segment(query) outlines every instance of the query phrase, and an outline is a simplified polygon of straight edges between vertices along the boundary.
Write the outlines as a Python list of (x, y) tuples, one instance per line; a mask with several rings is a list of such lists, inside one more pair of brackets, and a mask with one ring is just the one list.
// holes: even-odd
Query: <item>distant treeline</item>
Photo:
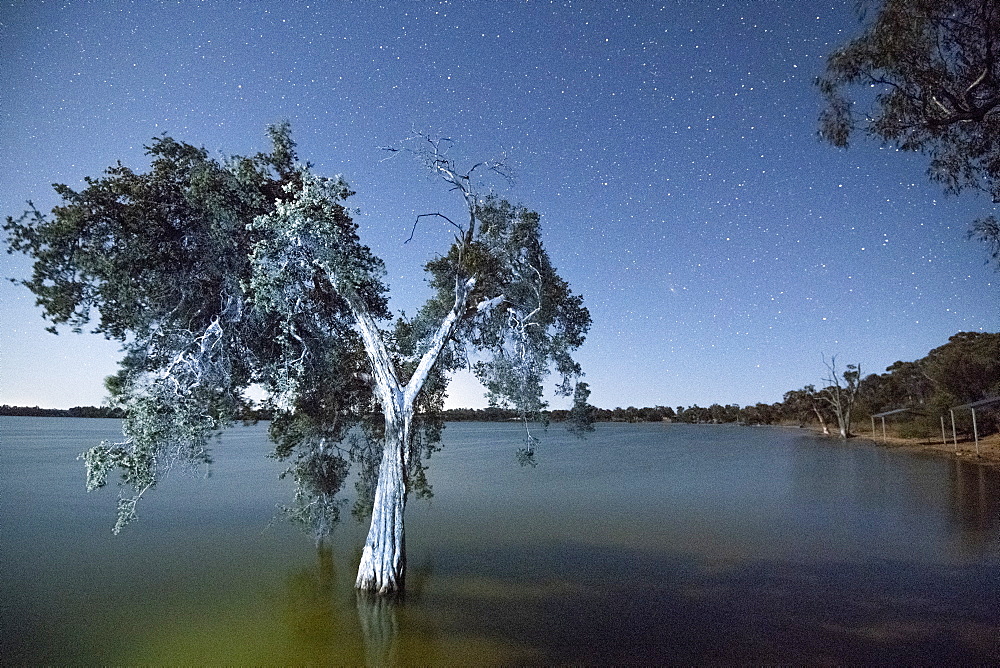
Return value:
[[(862, 431), (867, 428), (870, 416), (898, 409), (909, 409), (891, 418), (894, 431), (901, 436), (927, 437), (940, 432), (940, 416), (950, 416), (949, 408), (1000, 396), (1000, 333), (960, 332), (950, 337), (946, 344), (932, 350), (925, 356), (912, 362), (896, 361), (881, 374), (859, 375), (850, 383), (857, 386), (852, 418)], [(808, 385), (803, 388), (786, 392), (780, 402), (743, 406), (732, 404), (639, 407), (591, 408), (595, 422), (677, 422), (697, 424), (737, 423), (751, 425), (795, 424), (802, 425), (812, 422), (828, 426), (836, 423), (835, 412), (829, 400), (834, 387)], [(483, 410), (458, 409), (445, 412), (445, 420), (474, 420), (491, 421), (515, 419), (515, 412), (492, 408)], [(1000, 430), (1000, 403), (979, 408), (977, 428), (981, 434)], [(955, 414), (957, 429), (972, 433), (971, 412), (963, 411)], [(567, 411), (554, 410), (550, 418), (556, 422), (566, 419)], [(832, 369), (828, 369), (826, 383), (832, 383)], [(817, 365), (818, 376), (823, 374), (822, 365)], [(839, 377), (838, 382), (843, 385), (847, 381)]]
[[(898, 361), (889, 366), (885, 373), (837, 379), (843, 391), (856, 386), (856, 396), (852, 402), (854, 424), (861, 430), (868, 430), (870, 416), (906, 409), (892, 417), (890, 426), (896, 435), (926, 439), (940, 433), (940, 420), (943, 415), (950, 422), (951, 408), (1000, 396), (1000, 333), (960, 332), (950, 337), (947, 343), (930, 351), (926, 356), (911, 362)], [(620, 421), (635, 422), (665, 420), (689, 423), (738, 423), (755, 425), (816, 423), (829, 426), (837, 422), (831, 399), (837, 387), (808, 385), (803, 388), (786, 392), (782, 401), (771, 404), (759, 403), (750, 406), (724, 405), (677, 407), (594, 409), (597, 421)], [(1000, 402), (978, 408), (976, 429), (980, 435), (1000, 430)], [(955, 411), (956, 429), (972, 434), (973, 429), (971, 411)], [(833, 383), (832, 368), (823, 381)]]
[[(0, 405), (0, 416), (58, 417), (123, 418), (125, 413), (119, 408), (95, 407), (91, 406), (66, 409), (53, 409)], [(671, 408), (662, 406), (653, 408), (618, 408), (612, 409), (592, 408), (594, 421), (605, 422), (633, 422), (677, 420), (677, 413)], [(500, 422), (515, 421), (519, 419), (519, 413), (515, 410), (493, 407), (480, 409), (464, 408), (445, 409), (442, 414), (445, 421), (458, 422)], [(721, 417), (715, 413), (703, 415), (696, 406), (686, 410), (678, 406), (689, 422), (706, 422)], [(269, 420), (273, 417), (267, 409), (252, 409), (241, 415), (241, 419), (248, 421), (261, 420)], [(554, 422), (560, 422), (568, 419), (568, 411), (560, 410), (552, 410), (549, 417)], [(736, 421), (727, 419), (719, 421)]]
[[(892, 418), (899, 435), (926, 437), (940, 431), (940, 416), (949, 414), (949, 408), (1000, 395), (1000, 333), (958, 332), (946, 343), (913, 362), (897, 361), (886, 369), (886, 373), (857, 377), (850, 383), (857, 386), (856, 400), (853, 405), (855, 424), (864, 424), (871, 415), (906, 408), (906, 413)], [(746, 406), (713, 404), (709, 406), (676, 406), (590, 408), (595, 422), (628, 422), (739, 423), (753, 425), (818, 423), (828, 425), (835, 423), (834, 412), (828, 400), (833, 387), (807, 385), (800, 389), (786, 392), (781, 402)], [(103, 407), (77, 407), (65, 410), (17, 407), (2, 405), (0, 415), (56, 417), (123, 417), (122, 410)], [(443, 411), (444, 421), (506, 422), (518, 419), (517, 411), (496, 407), (479, 409), (456, 408)], [(979, 434), (1000, 429), (1000, 404), (983, 407), (977, 415)], [(272, 417), (266, 409), (249, 409), (241, 418), (247, 420), (267, 420)], [(956, 414), (957, 428), (972, 432), (971, 414), (967, 411)], [(554, 423), (567, 419), (568, 411), (554, 409), (549, 416)]]
[[(696, 405), (689, 408), (679, 407), (675, 409), (663, 406), (640, 408), (631, 407), (610, 409), (592, 407), (592, 418), (598, 422), (643, 422), (678, 421), (695, 423), (716, 422), (736, 422), (744, 412), (752, 411), (753, 407), (742, 408), (735, 406), (701, 408)], [(118, 408), (96, 407), (76, 407), (68, 409), (51, 409), (2, 405), (0, 409), (0, 416), (124, 418), (124, 412)], [(505, 422), (519, 420), (519, 413), (515, 410), (493, 407), (480, 409), (464, 408), (447, 409), (442, 412), (443, 420), (453, 422)], [(248, 421), (269, 420), (273, 417), (267, 409), (250, 409), (239, 418)], [(553, 422), (561, 422), (568, 419), (568, 410), (554, 410), (548, 415)]]
[[(35, 407), (9, 406), (11, 405), (0, 405), (0, 416), (51, 417), (121, 418), (126, 414), (119, 408), (97, 407), (90, 406), (65, 409), (50, 409)], [(489, 407), (481, 409), (459, 408), (443, 410), (444, 421), (465, 422), (505, 422), (519, 419), (518, 411), (495, 407)], [(264, 408), (246, 410), (239, 418), (246, 421), (266, 421), (272, 418), (271, 412)], [(553, 411), (549, 417), (554, 421), (563, 421), (568, 417), (568, 411)], [(612, 412), (601, 409), (595, 409), (599, 413), (611, 416)], [(606, 421), (612, 421), (609, 416)]]
[(124, 413), (120, 408), (97, 407), (89, 406), (64, 409), (50, 409), (35, 407), (25, 407), (5, 405), (0, 405), (0, 416), (43, 417), (65, 417), (88, 418), (124, 418)]

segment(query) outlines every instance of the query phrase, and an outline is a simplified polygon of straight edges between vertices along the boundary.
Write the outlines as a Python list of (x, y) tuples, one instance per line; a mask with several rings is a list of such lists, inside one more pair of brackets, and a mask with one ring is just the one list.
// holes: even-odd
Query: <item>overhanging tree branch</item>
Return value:
[[(987, 195), (994, 204), (1000, 199), (1000, 77), (996, 58), (1000, 45), (1000, 4), (989, 0), (882, 0), (873, 19), (866, 21), (859, 36), (830, 54), (824, 73), (815, 81), (826, 103), (820, 117), (820, 137), (838, 147), (847, 147), (851, 137), (859, 133), (904, 150), (922, 152), (929, 157), (928, 177), (943, 184), (945, 191), (956, 195), (968, 189)], [(1000, 254), (993, 252), (1000, 244), (1000, 238), (992, 228), (977, 227), (970, 236), (990, 245), (990, 258), (1000, 270)], [(856, 87), (864, 90), (857, 100), (850, 94)], [(876, 87), (875, 96), (868, 93), (869, 84)], [(867, 107), (859, 113), (860, 101)]]

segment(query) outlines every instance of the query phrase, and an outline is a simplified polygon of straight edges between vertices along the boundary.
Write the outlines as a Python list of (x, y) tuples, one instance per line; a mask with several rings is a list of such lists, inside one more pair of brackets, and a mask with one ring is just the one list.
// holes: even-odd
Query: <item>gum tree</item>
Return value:
[[(1000, 199), (1000, 3), (993, 0), (884, 0), (877, 2), (860, 35), (832, 53), (817, 84), (826, 102), (820, 118), (820, 135), (835, 146), (846, 147), (852, 136), (861, 133), (903, 150), (921, 152), (930, 158), (928, 176), (953, 195), (969, 190), (987, 195), (995, 205)], [(974, 221), (970, 235), (988, 244), (993, 262), (1000, 269), (1000, 223), (992, 213)]]
[(298, 161), (287, 124), (270, 127), (271, 152), (216, 161), (202, 149), (163, 136), (147, 147), (153, 163), (145, 174), (117, 164), (79, 191), (57, 184), (62, 203), (46, 215), (32, 206), (22, 217), (6, 219), (9, 249), (34, 257), (33, 275), (22, 283), (34, 293), (52, 327), (67, 325), (79, 332), (85, 325), (124, 344), (120, 372), (106, 381), (114, 403), (126, 409), (122, 442), (102, 443), (85, 453), (89, 490), (104, 486), (111, 471), (120, 472), (122, 489), (116, 532), (135, 518), (136, 503), (171, 466), (208, 464), (210, 439), (247, 409), (246, 389), (255, 384), (266, 390), (276, 457), (287, 459), (298, 489), (289, 513), (320, 538), (328, 532), (344, 503), (338, 496), (354, 464), (358, 468), (355, 511), (370, 509), (372, 520), (355, 583), (359, 589), (383, 594), (403, 589), (405, 569), (404, 511), (408, 494), (429, 494), (423, 462), (437, 446), (442, 426), (439, 416), (450, 371), (471, 365), (494, 404), (516, 409), (526, 427), (521, 459), (532, 459), (535, 441), (528, 424), (545, 417), (543, 382), (554, 370), (559, 394), (572, 396), (571, 429), (589, 430), (588, 390), (572, 352), (582, 344), (590, 323), (588, 310), (555, 270), (543, 245), (538, 213), (475, 192), (474, 171), (501, 167), (484, 163), (462, 173), (438, 143), (420, 137), (414, 153), (461, 198), (465, 218), (450, 222), (457, 231), (449, 248), (426, 264), (433, 296), (410, 317), (390, 315), (383, 262), (360, 242), (357, 228), (343, 202), (352, 194), (343, 179), (322, 177)]
[(837, 419), (839, 437), (846, 440), (851, 437), (852, 413), (857, 400), (861, 384), (861, 364), (848, 364), (842, 375), (838, 373), (835, 355), (829, 362), (824, 359), (829, 375), (824, 381), (830, 384), (819, 392)]

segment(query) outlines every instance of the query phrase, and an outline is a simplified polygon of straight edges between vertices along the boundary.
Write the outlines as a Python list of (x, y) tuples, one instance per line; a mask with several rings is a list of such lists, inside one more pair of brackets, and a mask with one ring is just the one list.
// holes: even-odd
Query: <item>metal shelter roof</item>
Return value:
[(874, 418), (879, 418), (901, 413), (906, 412), (911, 412), (920, 413), (920, 411), (914, 408), (902, 408), (876, 414), (870, 416)]
[(1000, 396), (996, 396), (998, 397), (993, 397), (984, 399), (974, 402), (953, 407), (949, 410), (969, 408), (977, 408), (981, 406), (988, 405), (993, 403), (1000, 402)]

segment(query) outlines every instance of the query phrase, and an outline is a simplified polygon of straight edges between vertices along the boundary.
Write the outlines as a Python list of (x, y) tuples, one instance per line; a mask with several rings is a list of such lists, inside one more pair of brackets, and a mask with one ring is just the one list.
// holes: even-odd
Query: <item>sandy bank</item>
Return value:
[[(980, 437), (978, 443), (978, 455), (976, 443), (971, 436), (966, 438), (959, 436), (957, 446), (953, 441), (949, 433), (947, 443), (943, 443), (941, 438), (930, 439), (905, 438), (889, 435), (884, 438), (878, 430), (875, 436), (868, 430), (854, 428), (851, 442), (866, 441), (880, 446), (900, 449), (979, 462), (985, 465), (1000, 466), (1000, 434), (995, 434), (985, 437)], [(818, 435), (823, 436), (821, 429), (811, 424), (808, 428)], [(835, 441), (839, 440), (835, 435), (825, 436)]]

